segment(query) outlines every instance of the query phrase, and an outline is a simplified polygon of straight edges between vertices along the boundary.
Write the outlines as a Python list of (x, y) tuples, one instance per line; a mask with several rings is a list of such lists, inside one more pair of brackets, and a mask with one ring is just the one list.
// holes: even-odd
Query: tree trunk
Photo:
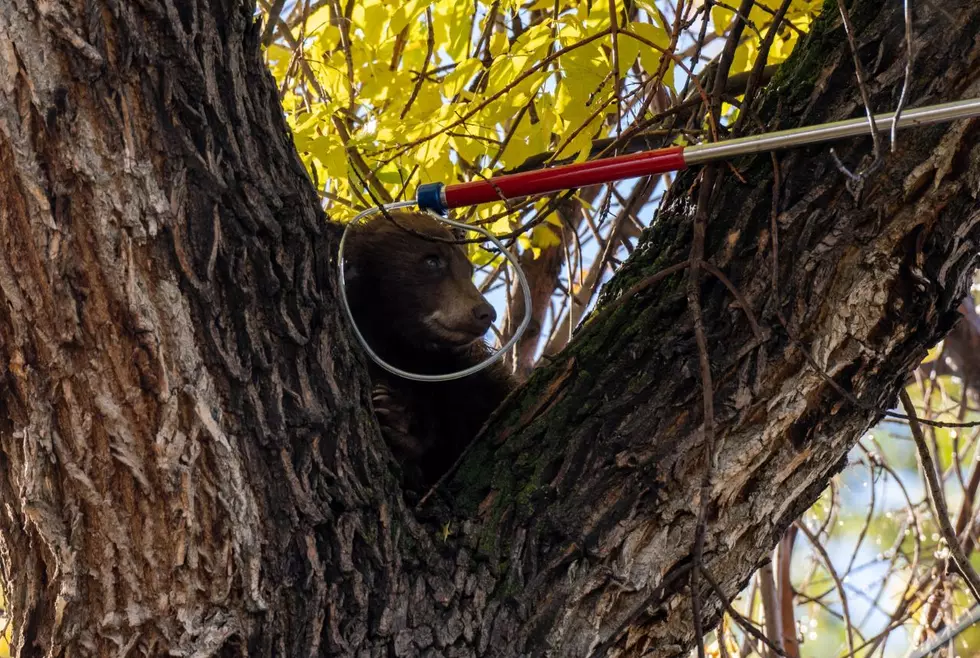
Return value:
[[(600, 300), (600, 308), (567, 347), (504, 403), (462, 462), (421, 511), (406, 509), (369, 407), (366, 370), (338, 310), (333, 270), (338, 228), (326, 222), (285, 127), (272, 79), (262, 64), (252, 3), (233, 0), (5, 0), (0, 10), (0, 471), (2, 566), (19, 655), (492, 656), (684, 655), (695, 641), (687, 585), (702, 472), (713, 467), (705, 568), (732, 596), (771, 550), (788, 524), (814, 501), (855, 440), (891, 403), (909, 372), (953, 323), (978, 251), (980, 158), (975, 121), (908, 131), (855, 202), (824, 147), (780, 154), (777, 202), (768, 155), (735, 162), (746, 182), (728, 175), (712, 194), (705, 257), (739, 289), (740, 301), (714, 276), (703, 276), (701, 293), (714, 383), (716, 456), (704, 455), (697, 349), (684, 292), (685, 270), (646, 286), (651, 274), (688, 258), (696, 173), (679, 177), (669, 204)], [(771, 129), (862, 114), (844, 32), (831, 4), (756, 110)], [(919, 104), (980, 95), (980, 6), (973, 0), (916, 7), (913, 99)], [(856, 0), (851, 10), (876, 112), (894, 106), (904, 69), (901, 4)], [(870, 151), (870, 139), (836, 145), (851, 167)], [(704, 588), (706, 624), (717, 620), (718, 598)], [(774, 276), (770, 214), (775, 204), (779, 250)]]

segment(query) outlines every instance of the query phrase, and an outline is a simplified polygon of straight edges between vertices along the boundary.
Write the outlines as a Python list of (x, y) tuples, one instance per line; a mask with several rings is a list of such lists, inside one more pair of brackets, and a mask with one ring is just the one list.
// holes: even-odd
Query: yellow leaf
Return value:
[(443, 95), (449, 98), (453, 98), (460, 93), (475, 74), (482, 69), (482, 61), (476, 58), (470, 58), (459, 64), (454, 71), (444, 78), (442, 91)]
[(565, 122), (574, 122), (572, 116), (580, 116), (584, 114), (581, 108), (584, 108), (585, 99), (582, 99), (580, 94), (574, 94), (574, 88), (565, 80), (561, 80), (556, 87), (555, 108), (557, 114)]
[(414, 0), (403, 2), (398, 0), (390, 5), (395, 9), (391, 15), (391, 19), (389, 27), (389, 31), (392, 36), (399, 34), (404, 29), (424, 11), (424, 6), (420, 0)]
[[(656, 74), (660, 67), (663, 56), (663, 51), (669, 46), (670, 38), (665, 29), (660, 24), (635, 23), (631, 25), (631, 30), (644, 40), (639, 50), (640, 63), (645, 71), (650, 75)], [(669, 86), (673, 86), (673, 73), (674, 63), (670, 61), (664, 77), (664, 82)]]
[(379, 0), (359, 0), (355, 5), (351, 13), (354, 29), (360, 31), (367, 43), (373, 45), (379, 43), (382, 32), (388, 21), (389, 8), (385, 7)]
[(529, 134), (536, 128), (530, 124), (529, 118), (524, 117), (518, 126), (500, 158), (501, 164), (506, 168), (511, 168), (520, 165), (532, 155), (536, 153), (530, 143)]
[(311, 53), (314, 59), (318, 59), (322, 56), (322, 52), (329, 52), (337, 48), (340, 42), (340, 38), (341, 34), (339, 28), (333, 25), (326, 25), (317, 33), (316, 45), (320, 53)]
[(490, 40), (489, 49), (492, 57), (496, 58), (509, 50), (509, 43), (506, 35), (502, 32), (498, 32), (493, 34)]
[(609, 7), (607, 2), (579, 3), (577, 14), (583, 25), (590, 34), (600, 31), (609, 27), (610, 23)]
[(500, 257), (486, 250), (471, 244), (468, 250), (470, 259), (476, 267), (481, 267), (489, 265), (497, 261)]
[(559, 29), (559, 43), (562, 47), (566, 47), (579, 40), (584, 36), (580, 22), (571, 17), (565, 19), (563, 26)]
[(542, 223), (534, 227), (531, 238), (531, 244), (536, 247), (543, 249), (558, 246), (562, 243), (559, 236), (551, 226), (546, 223)]
[(488, 144), (482, 140), (456, 135), (451, 140), (452, 147), (467, 163), (474, 163), (480, 157), (488, 154)]
[(635, 61), (641, 49), (644, 45), (627, 32), (618, 36), (618, 60), (619, 66), (618, 75), (622, 78), (629, 70)]
[(750, 70), (754, 64), (756, 58), (757, 50), (755, 46), (754, 40), (749, 40), (736, 48), (731, 67), (731, 74), (741, 73)]
[(515, 81), (523, 72), (531, 58), (526, 55), (506, 55), (494, 60), (488, 74), (487, 92), (492, 93), (500, 91)]
[(348, 174), (348, 164), (346, 151), (343, 144), (337, 135), (332, 133), (310, 140), (308, 151), (320, 161), (325, 167), (328, 175), (332, 178), (345, 178)]
[[(551, 212), (545, 217), (545, 222), (551, 225), (559, 228), (559, 236), (560, 234), (560, 227), (562, 226), (562, 222), (557, 213)], [(550, 201), (546, 199), (542, 199), (535, 205), (539, 213), (544, 212), (546, 207), (549, 205)]]
[(463, 25), (470, 26), (473, 8), (471, 4), (454, 0), (441, 0), (434, 5), (434, 26), (438, 41), (442, 42), (445, 53), (451, 60), (457, 61), (465, 57), (470, 36), (468, 29), (460, 29)]
[[(646, 40), (652, 43), (657, 47), (661, 49), (667, 49), (670, 43), (670, 35), (665, 27), (658, 18), (654, 18), (654, 20), (650, 23), (635, 22), (630, 24), (630, 30), (641, 36)], [(643, 46), (647, 48), (650, 46)]]
[(512, 47), (512, 52), (519, 52), (530, 55), (535, 56), (537, 51), (546, 48), (551, 41), (552, 33), (550, 22), (546, 20), (545, 22), (531, 27), (524, 32), (515, 42)]
[(943, 348), (943, 343), (942, 341), (929, 350), (926, 357), (922, 360), (921, 364), (929, 363), (937, 359), (941, 353)]
[[(558, 154), (558, 158), (566, 158), (574, 154), (576, 162), (581, 162), (587, 159), (590, 152), (594, 133), (595, 120), (590, 125), (577, 132), (573, 138), (562, 147)], [(596, 118), (600, 122), (603, 118), (600, 116)]]
[(788, 58), (793, 51), (799, 39), (799, 33), (795, 31), (790, 31), (787, 38), (778, 37), (774, 40), (773, 55), (770, 60), (778, 63)]
[(443, 149), (437, 153), (436, 157), (431, 158), (426, 161), (426, 166), (420, 170), (419, 179), (426, 182), (451, 180), (454, 174), (455, 168), (454, 163), (450, 160), (448, 150)]
[(409, 116), (419, 119), (426, 119), (440, 110), (443, 106), (443, 101), (438, 92), (434, 91), (426, 91), (427, 85), (423, 85), (423, 89), (417, 96), (414, 102)]
[(511, 220), (507, 217), (503, 217), (492, 223), (489, 229), (494, 235), (504, 235), (512, 231)]
[(323, 87), (331, 98), (342, 104), (346, 105), (349, 101), (349, 88), (346, 61), (343, 53), (336, 51), (324, 65), (317, 67), (316, 71)]
[(287, 73), (292, 57), (291, 51), (277, 44), (272, 44), (266, 50), (266, 59), (271, 71), (277, 80), (282, 80)]
[(305, 26), (297, 26), (293, 31), (294, 38), (298, 39), (301, 32), (308, 36), (312, 36), (317, 35), (320, 30), (330, 25), (331, 13), (331, 8), (328, 3), (313, 12), (307, 19)]
[(555, 100), (553, 95), (549, 93), (542, 93), (536, 100), (535, 104), (539, 120), (536, 129), (529, 136), (529, 141), (534, 144), (536, 153), (548, 150), (551, 140), (552, 134), (558, 134), (561, 130), (560, 120), (555, 110)]
[(722, 35), (726, 33), (730, 27), (734, 13), (733, 11), (724, 7), (714, 4), (711, 9), (711, 18), (717, 35)]
[(596, 90), (610, 69), (609, 61), (602, 49), (602, 45), (596, 41), (560, 56), (560, 62), (564, 77), (573, 81), (579, 95), (583, 96), (583, 103), (590, 94)]
[(378, 180), (389, 185), (396, 185), (401, 183), (405, 178), (405, 172), (402, 172), (398, 167), (386, 166), (376, 172), (376, 176)]

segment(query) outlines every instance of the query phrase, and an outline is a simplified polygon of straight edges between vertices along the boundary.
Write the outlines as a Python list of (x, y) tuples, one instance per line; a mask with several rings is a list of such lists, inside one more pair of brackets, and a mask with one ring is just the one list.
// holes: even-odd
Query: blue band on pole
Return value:
[(420, 185), (417, 189), (416, 196), (416, 203), (421, 210), (430, 210), (440, 215), (446, 215), (447, 211), (443, 196), (443, 183), (437, 182)]

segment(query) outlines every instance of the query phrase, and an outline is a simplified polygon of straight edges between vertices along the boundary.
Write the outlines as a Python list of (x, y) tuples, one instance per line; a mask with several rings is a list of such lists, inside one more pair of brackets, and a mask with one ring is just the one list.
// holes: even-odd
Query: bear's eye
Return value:
[(435, 271), (441, 269), (444, 265), (444, 261), (438, 256), (434, 255), (430, 255), (423, 259), (423, 263), (427, 269)]

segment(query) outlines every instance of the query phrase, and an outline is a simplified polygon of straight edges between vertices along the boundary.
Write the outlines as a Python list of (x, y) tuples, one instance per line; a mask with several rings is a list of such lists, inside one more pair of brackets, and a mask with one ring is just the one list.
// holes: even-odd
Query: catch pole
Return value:
[[(784, 149), (870, 134), (872, 130), (869, 120), (864, 117), (685, 147), (672, 147), (495, 177), (485, 180), (456, 184), (431, 183), (418, 186), (416, 201), (419, 208), (443, 215), (450, 209), (613, 182), (632, 178), (682, 170), (690, 166), (728, 159), (743, 155)], [(921, 126), (980, 116), (980, 97), (903, 111), (898, 121), (898, 129)], [(875, 128), (880, 132), (890, 131), (895, 113), (890, 112), (874, 116)]]

